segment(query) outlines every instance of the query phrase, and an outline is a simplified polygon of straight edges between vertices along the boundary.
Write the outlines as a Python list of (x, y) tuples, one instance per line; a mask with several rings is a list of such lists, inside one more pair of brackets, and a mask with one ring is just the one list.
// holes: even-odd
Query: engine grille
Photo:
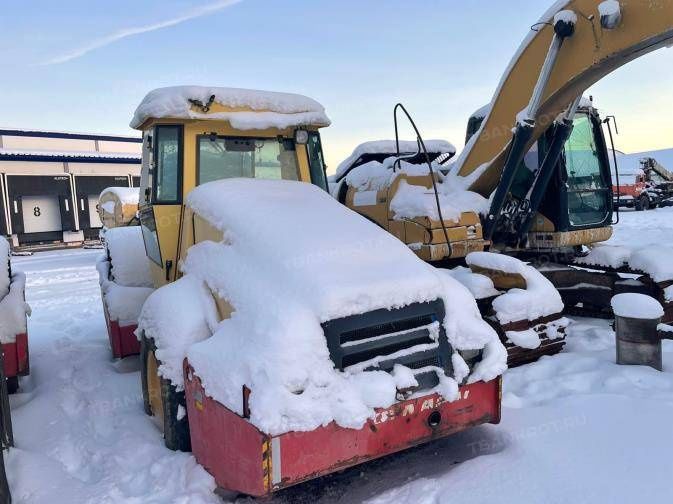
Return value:
[(441, 368), (448, 376), (452, 375), (451, 355), (452, 351), (442, 324), (445, 314), (443, 301), (437, 300), (429, 303), (418, 303), (394, 310), (377, 310), (363, 314), (328, 321), (322, 325), (332, 360), (339, 370), (379, 370), (391, 372), (395, 364), (401, 364), (413, 370), (419, 370), (415, 375), (420, 388), (432, 388), (439, 382), (436, 372), (427, 367)]

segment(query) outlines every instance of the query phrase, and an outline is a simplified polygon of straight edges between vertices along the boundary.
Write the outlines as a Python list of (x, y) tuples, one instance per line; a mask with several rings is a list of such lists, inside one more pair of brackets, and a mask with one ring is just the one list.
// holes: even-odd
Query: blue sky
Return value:
[[(203, 84), (299, 92), (323, 102), (334, 124), (323, 133), (325, 150), (331, 169), (361, 141), (392, 137), (392, 107), (400, 100), (408, 106), (426, 138), (445, 138), (462, 147), (468, 114), (489, 101), (506, 65), (531, 25), (552, 0), (473, 1), (445, 0), (341, 0), (337, 1), (223, 0), (117, 0), (113, 2), (29, 0), (15, 3), (5, 0), (0, 25), (0, 59), (4, 63), (0, 88), (1, 126), (114, 133), (131, 133), (127, 125), (138, 102), (152, 88), (181, 84)], [(620, 131), (616, 147), (628, 152), (673, 147), (671, 127), (673, 76), (673, 50), (667, 49), (644, 57), (608, 77), (591, 90), (601, 110), (618, 116)]]

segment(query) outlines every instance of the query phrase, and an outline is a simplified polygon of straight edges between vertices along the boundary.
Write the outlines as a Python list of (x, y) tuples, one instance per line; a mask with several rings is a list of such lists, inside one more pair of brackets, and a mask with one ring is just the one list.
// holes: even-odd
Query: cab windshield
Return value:
[(294, 142), (290, 139), (276, 138), (224, 137), (209, 135), (204, 135), (197, 138), (198, 148), (197, 185), (216, 180), (239, 177), (248, 178), (299, 180), (298, 164)]
[(590, 117), (584, 114), (578, 114), (574, 120), (572, 133), (565, 146), (565, 158), (566, 180), (568, 191), (568, 208), (570, 224), (574, 226), (585, 226), (603, 223), (608, 218), (610, 211), (610, 196), (608, 184), (602, 170), (592, 124)]

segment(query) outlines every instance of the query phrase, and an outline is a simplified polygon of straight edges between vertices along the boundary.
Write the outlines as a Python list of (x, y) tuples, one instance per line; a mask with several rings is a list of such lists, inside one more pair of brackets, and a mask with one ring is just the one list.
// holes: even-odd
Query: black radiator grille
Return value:
[(346, 353), (343, 357), (342, 366), (345, 368), (360, 363), (368, 361), (382, 355), (390, 355), (405, 349), (414, 347), (420, 345), (431, 345), (437, 343), (430, 337), (428, 329), (415, 332), (413, 337), (405, 337), (404, 340), (386, 344), (384, 340), (382, 344), (372, 347), (365, 348), (361, 351), (357, 351), (357, 347), (352, 347), (356, 350), (352, 353)]
[[(337, 368), (342, 370), (359, 365), (364, 371), (377, 369), (390, 372), (397, 363), (413, 369), (419, 369), (431, 366), (441, 368), (447, 375), (452, 376), (451, 355), (452, 351), (447, 339), (442, 322), (445, 316), (443, 302), (437, 299), (435, 302), (418, 303), (397, 309), (389, 310), (377, 310), (363, 314), (333, 320), (323, 324), (323, 328), (332, 360)], [(424, 388), (434, 386), (438, 381), (435, 373), (422, 373), (416, 376), (420, 386)], [(403, 354), (396, 357), (389, 357), (397, 353)]]
[(419, 369), (432, 366), (435, 367), (442, 367), (441, 362), (438, 356), (434, 356), (426, 359), (418, 360), (406, 366), (412, 369)]
[(432, 314), (427, 314), (403, 320), (395, 320), (381, 324), (373, 325), (375, 326), (364, 327), (342, 333), (340, 337), (341, 344), (372, 338), (388, 334), (406, 331), (416, 328), (429, 325), (437, 320)]

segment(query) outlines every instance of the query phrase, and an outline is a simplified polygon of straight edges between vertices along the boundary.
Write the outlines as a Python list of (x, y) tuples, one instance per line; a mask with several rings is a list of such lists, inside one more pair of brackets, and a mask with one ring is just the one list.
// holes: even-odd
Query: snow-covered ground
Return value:
[[(274, 502), (331, 503), (528, 503), (670, 503), (670, 476), (673, 472), (673, 342), (664, 342), (664, 373), (647, 368), (615, 365), (614, 335), (607, 320), (577, 319), (569, 331), (567, 347), (562, 354), (507, 372), (504, 384), (502, 424), (482, 427), (296, 487), (275, 497)], [(7, 458), (7, 469), (15, 502), (194, 503), (222, 502), (213, 495), (214, 482), (190, 455), (165, 450), (158, 430), (143, 413), (137, 358), (111, 361), (100, 300), (95, 260), (100, 251), (79, 250), (41, 253), (31, 257), (14, 257), (14, 267), (27, 273), (27, 298), (34, 311), (29, 324), (32, 375), (21, 380), (21, 392), (12, 398), (16, 445)], [(673, 244), (673, 208), (644, 212), (624, 212), (611, 243)]]

